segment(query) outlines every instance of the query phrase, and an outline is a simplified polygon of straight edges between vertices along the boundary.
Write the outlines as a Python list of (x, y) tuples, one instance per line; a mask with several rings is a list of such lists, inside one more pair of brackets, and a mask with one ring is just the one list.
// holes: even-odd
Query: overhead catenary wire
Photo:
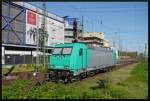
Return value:
[[(122, 9), (123, 8), (119, 9), (117, 7), (121, 7), (123, 6), (118, 6), (116, 7), (117, 6), (113, 6), (101, 7), (103, 6), (97, 7), (97, 6), (89, 8), (92, 10), (88, 10), (89, 7), (87, 6), (88, 7), (83, 6), (82, 8), (80, 7), (76, 7), (69, 5), (67, 7), (65, 6), (58, 6), (57, 4), (53, 5), (55, 4), (51, 5), (51, 6), (55, 6), (56, 10), (58, 11), (58, 10), (62, 11), (66, 11), (70, 12), (70, 11), (75, 13), (79, 13), (81, 11), (83, 13), (90, 13), (88, 12), (92, 13), (93, 11), (93, 13), (102, 12), (102, 13), (109, 12), (107, 13), (113, 12), (111, 13), (116, 12), (125, 12), (123, 11), (128, 12), (133, 12), (137, 11), (135, 12), (140, 12), (144, 10), (145, 9), (137, 9), (133, 10), (135, 9), (131, 7), (135, 6), (134, 5), (126, 6), (127, 7), (125, 10), (125, 5), (124, 7), (123, 5), (124, 8)], [(111, 30), (116, 31), (117, 28), (113, 28), (104, 23), (105, 24), (99, 24), (101, 25), (105, 28)], [(143, 6), (141, 5), (135, 5), (137, 7), (139, 6)], [(115, 9), (110, 9), (110, 8), (114, 8)], [(86, 23), (86, 19), (84, 19), (85, 21)], [(125, 33), (127, 32), (122, 32)], [(84, 27), (86, 27), (85, 25)], [(87, 30), (86, 28), (85, 30)], [(128, 31), (127, 33), (129, 33)], [(68, 7), (69, 6), (71, 7)]]
[[(125, 13), (130, 12), (134, 12), (134, 10), (131, 9), (127, 10), (80, 10), (74, 9), (74, 10), (62, 8), (61, 7), (61, 11), (64, 10), (62, 11), (67, 11), (68, 13), (68, 11), (76, 13), (82, 12), (83, 13), (90, 13), (88, 12), (93, 13), (99, 13), (97, 12), (106, 13), (114, 13), (115, 11), (115, 13), (119, 12), (117, 13), (123, 12), (127, 12)], [(138, 12), (144, 12), (142, 11), (144, 10), (140, 9), (135, 10)], [(57, 8), (55, 9), (56, 11), (57, 9)], [(59, 11), (60, 9), (60, 8), (58, 9)]]
[[(79, 8), (79, 11), (73, 7), (71, 6), (71, 7), (62, 7), (62, 6), (57, 6), (56, 4), (55, 7), (57, 9), (57, 7), (58, 7), (59, 11), (61, 7), (61, 10), (63, 10), (63, 11), (73, 11), (74, 13), (76, 12), (79, 13), (79, 11), (81, 11), (81, 13), (83, 8)], [(130, 8), (129, 10), (119, 10), (119, 13), (121, 11), (122, 13), (123, 11), (129, 11), (130, 12), (130, 11), (135, 11), (134, 9), (131, 10)], [(107, 28), (112, 30), (112, 28), (110, 28), (110, 27), (106, 26), (103, 24), (103, 26), (107, 27)], [(89, 10), (88, 11), (84, 11), (84, 14), (85, 12), (89, 12)], [(94, 11), (96, 11), (97, 13), (98, 9), (95, 10)], [(111, 10), (108, 10), (109, 12), (111, 12)], [(139, 6), (139, 5), (135, 5), (135, 6)], [(129, 6), (125, 6), (129, 8)], [(99, 7), (99, 8), (103, 8), (103, 7)], [(105, 10), (101, 10), (105, 12)], [(131, 6), (130, 7), (133, 7), (133, 5)], [(112, 7), (115, 7), (115, 6), (112, 6)], [(96, 8), (96, 7), (93, 7), (93, 8)], [(108, 7), (105, 7), (105, 8), (108, 8)], [(73, 10), (70, 10), (72, 8)], [(138, 9), (135, 10), (138, 11)], [(122, 7), (121, 5), (120, 7)], [(91, 7), (90, 10), (92, 7)], [(68, 9), (68, 8), (70, 8)], [(115, 11), (115, 12), (117, 12)], [(84, 7), (84, 6), (83, 7)], [(98, 7), (97, 8), (98, 8)], [(66, 9), (67, 8), (67, 9)], [(118, 10), (117, 10), (118, 11)], [(92, 11), (93, 12), (93, 11)], [(113, 12), (113, 11), (112, 11)], [(90, 12), (91, 13), (91, 12)], [(114, 29), (113, 30), (114, 30)]]
[[(110, 12), (108, 13), (113, 12), (111, 13), (116, 12), (134, 12), (135, 10), (131, 8), (129, 10), (129, 5), (128, 7), (127, 5), (128, 9), (126, 9), (122, 10), (117, 8), (116, 10), (112, 10), (113, 7), (117, 7), (116, 6), (108, 7), (90, 7), (90, 10), (89, 7), (85, 8), (83, 7), (85, 6), (79, 7), (71, 7), (73, 6), (69, 7), (56, 5), (52, 5), (55, 6), (55, 10), (59, 9), (57, 10), (62, 11), (67, 11), (68, 13), (68, 11), (76, 13), (82, 12), (83, 13), (90, 13), (88, 12), (93, 13), (97, 13), (98, 11), (101, 12), (105, 13)], [(137, 12), (141, 12), (146, 9), (136, 9)], [(42, 8), (40, 6), (37, 7)], [(139, 6), (137, 5), (136, 5), (134, 6)], [(109, 7), (110, 9), (111, 10), (108, 9)], [(134, 5), (130, 6), (131, 7)], [(104, 8), (106, 9), (101, 9)], [(120, 7), (122, 7), (121, 5)], [(93, 9), (95, 10), (92, 10)]]
[[(112, 6), (108, 5), (103, 6), (103, 4), (100, 4), (96, 6), (97, 5), (95, 5), (89, 9), (94, 9), (92, 8), (96, 9), (94, 8), (99, 9), (97, 8), (103, 9), (101, 8), (110, 9), (114, 8), (118, 9), (118, 7), (121, 8), (119, 7), (124, 8), (130, 8), (131, 7), (132, 8), (134, 6), (138, 7), (139, 6), (144, 6), (142, 5), (136, 5), (138, 4), (134, 5), (136, 4), (128, 5), (120, 5), (122, 6), (118, 5), (110, 5)], [(71, 9), (69, 8), (77, 9), (81, 9), (81, 6), (80, 5), (76, 5), (78, 4), (76, 3), (73, 4), (68, 2), (66, 3), (67, 2), (63, 3), (53, 4), (49, 3), (48, 6), (51, 6), (52, 8), (52, 6), (60, 8), (64, 8)], [(86, 9), (89, 8), (89, 3), (86, 4), (85, 2), (82, 6), (82, 9)], [(36, 3), (32, 4), (32, 2), (27, 2), (31, 4), (31, 5), (35, 5), (39, 3), (34, 4)], [(37, 6), (40, 8), (41, 8), (41, 6)], [(91, 5), (92, 5), (91, 1), (90, 4)]]

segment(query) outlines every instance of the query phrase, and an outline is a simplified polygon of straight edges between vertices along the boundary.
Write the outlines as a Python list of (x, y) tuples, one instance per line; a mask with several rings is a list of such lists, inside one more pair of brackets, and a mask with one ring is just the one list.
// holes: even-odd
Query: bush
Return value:
[(103, 78), (105, 79), (101, 79), (96, 83), (98, 83), (98, 87), (101, 88), (108, 88), (109, 87), (111, 82), (108, 75), (107, 75)]

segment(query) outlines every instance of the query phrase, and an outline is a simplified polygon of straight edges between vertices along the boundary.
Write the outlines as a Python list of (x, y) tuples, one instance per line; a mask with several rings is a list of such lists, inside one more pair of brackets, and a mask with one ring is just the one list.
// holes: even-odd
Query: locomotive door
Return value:
[(79, 57), (81, 61), (80, 63), (80, 67), (83, 68), (83, 50), (84, 49), (80, 48), (79, 53)]
[(81, 68), (86, 68), (86, 54), (87, 56), (86, 52), (87, 54), (86, 49), (80, 48), (79, 53), (80, 61), (81, 59), (81, 65), (80, 63)]

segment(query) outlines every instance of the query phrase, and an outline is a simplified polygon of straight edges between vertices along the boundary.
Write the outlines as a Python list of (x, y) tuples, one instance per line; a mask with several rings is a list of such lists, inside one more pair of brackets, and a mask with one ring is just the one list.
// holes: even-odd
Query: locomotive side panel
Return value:
[(105, 62), (106, 66), (112, 66), (113, 65), (112, 62), (112, 52), (111, 51), (107, 51), (106, 54), (106, 58)]
[(103, 61), (102, 56), (103, 58), (103, 55), (101, 51), (99, 52), (95, 50), (91, 50), (90, 53), (89, 65), (88, 68), (95, 67), (101, 65)]
[(112, 66), (113, 65), (112, 62), (112, 55), (110, 50), (107, 50), (103, 48), (98, 48), (100, 49), (91, 49), (90, 54), (90, 56), (88, 68), (103, 68), (108, 66)]

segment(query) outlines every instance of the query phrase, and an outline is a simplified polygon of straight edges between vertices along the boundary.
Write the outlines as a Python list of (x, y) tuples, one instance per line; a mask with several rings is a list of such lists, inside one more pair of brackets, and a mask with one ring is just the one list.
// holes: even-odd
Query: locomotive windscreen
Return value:
[(53, 53), (51, 53), (56, 55), (57, 54), (71, 54), (72, 48), (70, 47), (66, 47), (68, 48), (54, 48)]

